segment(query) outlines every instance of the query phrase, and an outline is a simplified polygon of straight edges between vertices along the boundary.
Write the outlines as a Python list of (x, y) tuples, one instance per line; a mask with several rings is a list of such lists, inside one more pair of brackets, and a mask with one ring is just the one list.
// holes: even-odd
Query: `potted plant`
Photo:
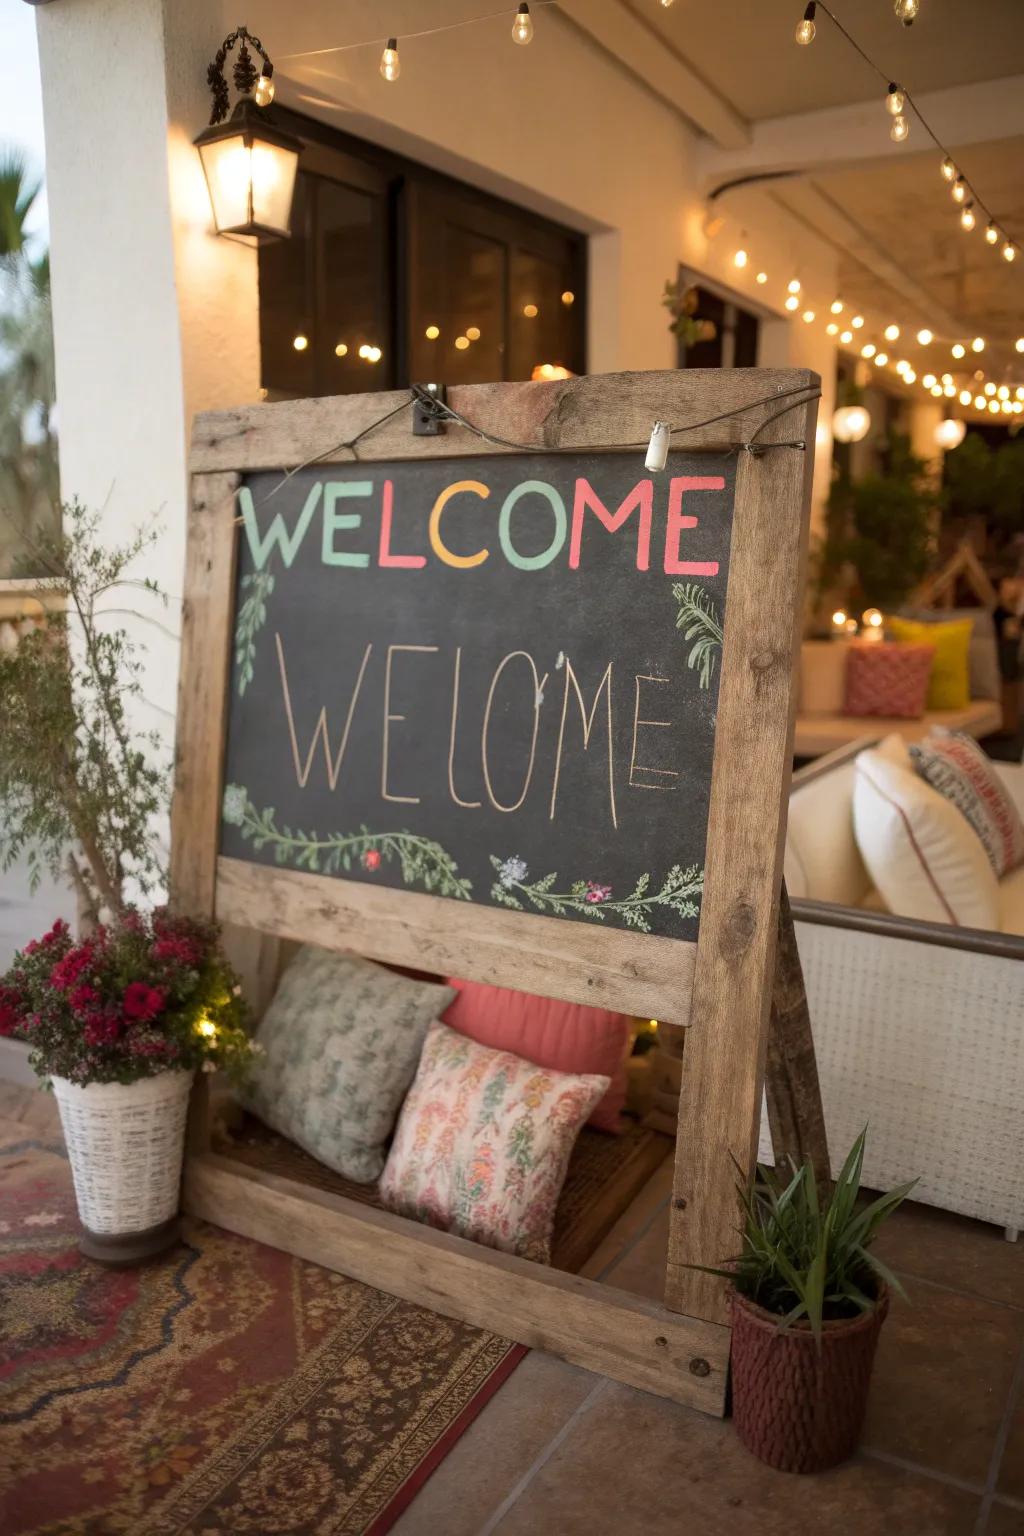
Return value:
[(742, 1252), (718, 1273), (731, 1281), (733, 1417), (741, 1440), (757, 1457), (781, 1471), (819, 1472), (847, 1458), (857, 1446), (865, 1412), (868, 1387), (879, 1333), (888, 1311), (891, 1290), (901, 1290), (896, 1279), (870, 1250), (881, 1225), (912, 1189), (914, 1180), (866, 1203), (858, 1201), (866, 1131), (855, 1142), (829, 1197), (821, 1199), (811, 1164), (782, 1173), (759, 1165), (752, 1183), (740, 1189), (743, 1209)]
[(56, 1096), (71, 1165), (79, 1214), (85, 1230), (80, 1247), (90, 1257), (111, 1264), (135, 1263), (162, 1250), (175, 1241), (187, 1103), (194, 1074), (224, 1068), (235, 1074), (243, 1071), (254, 1049), (244, 1029), (244, 1007), (238, 980), (219, 952), (217, 926), (173, 915), (163, 908), (148, 914), (125, 910), (113, 926), (100, 925), (79, 942), (60, 921), (41, 939), (26, 946), (0, 981), (0, 1034), (16, 1033), (30, 1045), (32, 1069), (50, 1082)]

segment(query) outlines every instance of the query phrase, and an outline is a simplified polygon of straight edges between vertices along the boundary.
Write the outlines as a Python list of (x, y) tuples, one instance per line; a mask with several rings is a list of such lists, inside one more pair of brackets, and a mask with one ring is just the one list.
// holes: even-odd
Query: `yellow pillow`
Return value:
[(926, 702), (926, 710), (957, 710), (967, 708), (970, 703), (969, 672), (969, 652), (973, 623), (972, 619), (931, 623), (886, 616), (886, 631), (898, 642), (934, 645), (936, 651), (931, 674)]

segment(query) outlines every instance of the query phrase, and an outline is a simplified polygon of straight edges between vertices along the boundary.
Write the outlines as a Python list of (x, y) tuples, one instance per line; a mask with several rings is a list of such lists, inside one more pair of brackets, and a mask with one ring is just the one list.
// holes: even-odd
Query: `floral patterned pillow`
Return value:
[(403, 1097), (415, 1073), (423, 1040), (431, 1022), (455, 996), (452, 988), (409, 979), (354, 954), (304, 946), (286, 971), (256, 1033), (263, 1052), (258, 1067), (242, 1092), (243, 1101), (260, 1119), (329, 1167), (358, 1183), (371, 1183), (384, 1167), (384, 1148)]
[(608, 1076), (566, 1073), (540, 1068), (518, 1056), (481, 1045), (438, 1021), (429, 1030), (416, 1077), (403, 1107), (379, 1191), (384, 1204), (393, 1211), (490, 1246), (544, 1263), (549, 1262), (555, 1210), (577, 1134), (610, 1085)]

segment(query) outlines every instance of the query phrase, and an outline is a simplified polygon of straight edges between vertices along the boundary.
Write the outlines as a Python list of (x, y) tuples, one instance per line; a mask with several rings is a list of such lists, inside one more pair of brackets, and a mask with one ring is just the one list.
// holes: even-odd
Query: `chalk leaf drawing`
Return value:
[(260, 571), (241, 577), (241, 591), (246, 594), (238, 610), (235, 631), (235, 658), (239, 696), (243, 696), (254, 675), (256, 638), (266, 620), (268, 599), (274, 591), (275, 577), (268, 571)]
[(702, 690), (710, 687), (718, 654), (721, 650), (723, 639), (721, 619), (713, 600), (699, 583), (674, 583), (671, 591), (679, 605), (675, 627), (683, 632), (685, 641), (690, 642), (688, 667), (699, 669), (699, 679)]
[(526, 862), (515, 854), (502, 860), (492, 855), (490, 861), (497, 877), (491, 889), (492, 900), (511, 909), (524, 910), (528, 904), (538, 911), (557, 916), (581, 915), (600, 920), (609, 915), (617, 917), (626, 925), (644, 932), (651, 932), (649, 915), (652, 908), (664, 907), (685, 918), (698, 917), (699, 898), (703, 888), (703, 871), (696, 864), (685, 868), (673, 866), (657, 889), (651, 889), (650, 874), (640, 875), (630, 896), (616, 898), (611, 887), (592, 880), (577, 880), (566, 890), (555, 890), (557, 871), (531, 882)]

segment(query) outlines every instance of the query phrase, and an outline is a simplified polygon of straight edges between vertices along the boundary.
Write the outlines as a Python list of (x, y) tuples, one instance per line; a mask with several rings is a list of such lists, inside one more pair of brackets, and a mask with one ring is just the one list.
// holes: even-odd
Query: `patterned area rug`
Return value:
[(137, 1271), (105, 1271), (79, 1255), (71, 1178), (61, 1144), (17, 1124), (0, 1128), (0, 1528), (6, 1536), (167, 1536), (184, 1531), (216, 1536), (381, 1536), (526, 1351), (518, 1345), (404, 1302), (308, 1263), (200, 1223), (187, 1224), (183, 1242), (165, 1258)]

